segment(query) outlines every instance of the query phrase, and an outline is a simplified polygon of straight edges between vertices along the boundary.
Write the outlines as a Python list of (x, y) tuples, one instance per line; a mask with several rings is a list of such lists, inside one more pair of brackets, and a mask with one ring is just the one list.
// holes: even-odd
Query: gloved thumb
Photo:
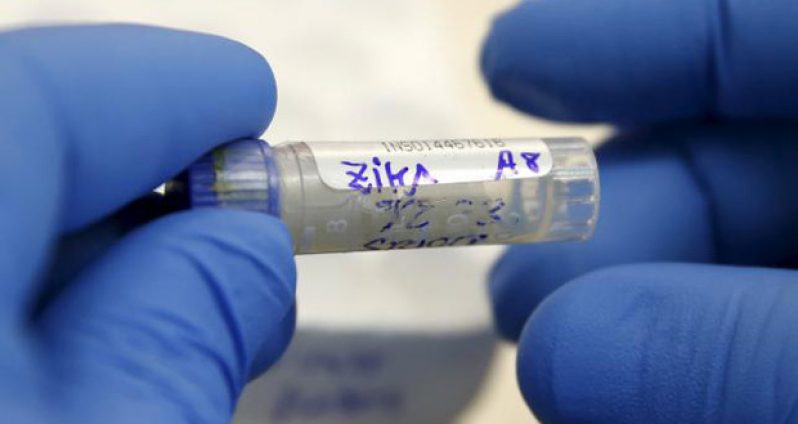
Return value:
[(146, 225), (116, 243), (45, 308), (39, 321), (43, 342), (53, 357), (47, 358), (57, 396), (67, 415), (76, 410), (81, 422), (103, 422), (168, 423), (187, 422), (220, 423), (229, 421), (240, 393), (252, 375), (266, 368), (280, 356), (293, 333), (295, 272), (289, 235), (278, 219), (252, 212), (207, 209), (174, 214)]
[(526, 400), (541, 421), (547, 423), (688, 423), (712, 422), (737, 423), (765, 422), (769, 423), (798, 422), (798, 272), (771, 269), (669, 264), (649, 264), (611, 268), (586, 275), (564, 286), (542, 303), (528, 321), (521, 338), (518, 362), (518, 377)]

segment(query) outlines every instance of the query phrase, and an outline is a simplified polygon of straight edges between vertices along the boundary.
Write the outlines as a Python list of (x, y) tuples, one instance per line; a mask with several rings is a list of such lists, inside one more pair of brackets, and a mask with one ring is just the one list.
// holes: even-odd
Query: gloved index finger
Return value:
[(233, 139), (258, 135), (270, 121), (275, 103), (274, 81), (269, 67), (257, 53), (237, 43), (214, 36), (129, 25), (36, 28), (0, 34), (0, 166), (0, 270), (0, 323), (23, 324), (37, 287), (33, 280), (41, 276), (49, 243), (58, 232), (77, 228), (106, 214), (158, 185), (215, 145)]
[(672, 120), (717, 118), (724, 119), (792, 119), (798, 117), (798, 99), (793, 92), (798, 73), (798, 56), (785, 53), (793, 50), (798, 38), (794, 23), (798, 17), (798, 6), (786, 0), (771, 1), (766, 4), (745, 0), (720, 2), (683, 0), (658, 1), (611, 0), (600, 4), (587, 0), (562, 1), (541, 0), (523, 2), (496, 20), (483, 48), (482, 70), (495, 97), (523, 111), (551, 119), (580, 122), (607, 122), (625, 125), (638, 125)]
[[(26, 80), (0, 98), (0, 112), (14, 108), (17, 102), (36, 91), (46, 100), (48, 122), (31, 122), (27, 124), (50, 126), (54, 141), (45, 147), (56, 151), (42, 154), (62, 156), (62, 169), (41, 169), (42, 177), (61, 180), (60, 219), (64, 228), (69, 229), (84, 225), (148, 191), (214, 146), (233, 139), (257, 136), (265, 129), (272, 117), (276, 99), (274, 80), (268, 65), (259, 54), (241, 44), (215, 36), (149, 27), (126, 25), (37, 28), (0, 34), (0, 54), (15, 58), (27, 75)], [(26, 128), (22, 125), (6, 136), (22, 150), (28, 145)]]

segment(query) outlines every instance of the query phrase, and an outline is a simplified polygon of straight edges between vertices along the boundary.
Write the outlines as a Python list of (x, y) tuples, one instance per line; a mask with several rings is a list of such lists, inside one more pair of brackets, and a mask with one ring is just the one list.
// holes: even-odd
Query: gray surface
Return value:
[(495, 349), (495, 340), (488, 328), (460, 334), (421, 335), (388, 331), (381, 333), (361, 331), (331, 331), (303, 328), (296, 336), (284, 359), (274, 368), (249, 386), (240, 404), (235, 424), (361, 424), (440, 423), (451, 422), (479, 390)]

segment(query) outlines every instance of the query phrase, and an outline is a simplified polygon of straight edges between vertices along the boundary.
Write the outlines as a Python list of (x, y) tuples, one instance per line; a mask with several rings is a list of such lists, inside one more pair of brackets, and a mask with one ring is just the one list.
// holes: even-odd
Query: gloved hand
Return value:
[(213, 210), (180, 213), (152, 222), (111, 243), (82, 247), (97, 252), (72, 280), (55, 291), (47, 271), (54, 245), (64, 234), (84, 229), (166, 180), (214, 145), (238, 138), (257, 136), (268, 124), (275, 105), (275, 88), (270, 68), (258, 54), (239, 44), (213, 36), (134, 26), (90, 26), (23, 30), (0, 34), (0, 264), (0, 423), (228, 423), (239, 392), (251, 376), (263, 370), (280, 355), (292, 333), (295, 271), (287, 232), (277, 220), (255, 213)]
[(559, 121), (616, 123), (623, 130), (598, 151), (602, 191), (601, 217), (594, 239), (584, 243), (516, 247), (509, 250), (492, 271), (490, 289), (499, 330), (506, 338), (519, 339), (518, 376), (525, 399), (543, 423), (754, 423), (798, 422), (798, 272), (785, 269), (798, 265), (798, 59), (798, 6), (788, 1), (607, 0), (526, 1), (497, 18), (484, 47), (481, 67), (495, 97), (523, 111)]

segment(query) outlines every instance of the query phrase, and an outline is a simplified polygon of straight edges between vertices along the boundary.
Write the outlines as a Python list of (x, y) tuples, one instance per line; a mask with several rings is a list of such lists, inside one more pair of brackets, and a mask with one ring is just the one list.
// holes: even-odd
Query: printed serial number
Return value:
[(458, 140), (453, 139), (449, 140), (421, 141), (408, 141), (380, 142), (387, 153), (401, 152), (428, 152), (438, 150), (460, 150), (472, 148), (480, 149), (491, 148), (502, 148), (506, 145), (504, 141), (497, 139), (478, 139)]

